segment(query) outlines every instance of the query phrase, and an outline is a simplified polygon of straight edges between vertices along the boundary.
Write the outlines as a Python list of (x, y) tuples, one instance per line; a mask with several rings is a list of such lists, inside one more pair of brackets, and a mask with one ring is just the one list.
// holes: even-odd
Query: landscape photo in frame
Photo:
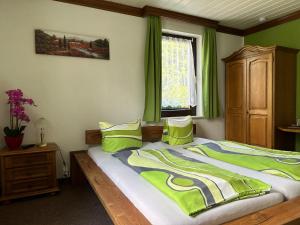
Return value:
[(105, 38), (96, 37), (81, 35), (59, 32), (52, 31), (48, 30), (36, 29), (35, 32), (35, 50), (37, 54), (44, 54), (51, 55), (66, 56), (79, 57), (100, 59), (109, 60), (110, 58), (109, 44), (109, 40)]

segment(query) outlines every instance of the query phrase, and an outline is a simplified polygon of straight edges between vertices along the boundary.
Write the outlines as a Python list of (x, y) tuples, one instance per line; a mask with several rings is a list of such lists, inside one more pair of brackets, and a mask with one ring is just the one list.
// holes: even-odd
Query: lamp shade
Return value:
[(47, 125), (46, 120), (44, 117), (40, 117), (39, 119), (35, 121), (35, 124), (36, 128), (46, 128)]

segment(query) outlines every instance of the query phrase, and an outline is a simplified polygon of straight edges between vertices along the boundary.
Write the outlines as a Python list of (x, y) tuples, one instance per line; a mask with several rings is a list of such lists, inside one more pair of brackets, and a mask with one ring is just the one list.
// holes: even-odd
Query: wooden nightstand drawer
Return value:
[(59, 191), (56, 178), (56, 152), (60, 148), (54, 143), (48, 143), (48, 145), (43, 147), (34, 146), (27, 149), (10, 150), (6, 148), (0, 150), (0, 202), (15, 199), (31, 196), (55, 192)]
[(45, 178), (41, 178), (32, 180), (14, 181), (6, 182), (5, 187), (5, 193), (8, 194), (12, 194), (26, 192), (34, 191), (38, 190), (45, 189), (53, 187), (53, 178), (51, 177), (47, 177)]
[(5, 180), (10, 181), (15, 180), (28, 179), (41, 177), (45, 177), (49, 176), (53, 174), (53, 166), (50, 164), (42, 164), (44, 165), (39, 165), (30, 167), (16, 168), (7, 169), (5, 173)]
[(7, 168), (12, 168), (26, 166), (41, 164), (52, 162), (53, 154), (49, 153), (33, 153), (35, 154), (25, 155), (27, 154), (22, 155), (5, 157), (4, 160), (4, 167)]

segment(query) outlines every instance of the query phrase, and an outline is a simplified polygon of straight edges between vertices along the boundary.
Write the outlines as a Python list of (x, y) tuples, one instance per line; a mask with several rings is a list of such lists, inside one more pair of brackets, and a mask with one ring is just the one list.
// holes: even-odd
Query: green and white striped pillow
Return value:
[(138, 148), (142, 147), (142, 140), (141, 123), (139, 119), (138, 121), (131, 123), (127, 123), (116, 125), (111, 124), (106, 122), (99, 122), (99, 126), (102, 134), (102, 147), (104, 151), (113, 153), (124, 149), (133, 148)]
[(171, 145), (181, 145), (189, 143), (193, 141), (193, 125), (192, 118), (191, 116), (187, 116), (182, 119), (174, 118), (169, 118), (164, 121), (164, 126), (163, 130), (162, 141), (170, 144)]

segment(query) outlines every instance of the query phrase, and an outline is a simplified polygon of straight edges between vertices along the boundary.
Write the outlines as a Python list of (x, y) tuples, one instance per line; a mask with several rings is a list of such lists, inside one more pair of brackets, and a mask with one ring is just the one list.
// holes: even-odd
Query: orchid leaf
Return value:
[(6, 136), (15, 137), (21, 135), (24, 130), (26, 127), (27, 126), (21, 126), (20, 128), (12, 129), (8, 128), (10, 127), (5, 127), (4, 130), (4, 132)]

